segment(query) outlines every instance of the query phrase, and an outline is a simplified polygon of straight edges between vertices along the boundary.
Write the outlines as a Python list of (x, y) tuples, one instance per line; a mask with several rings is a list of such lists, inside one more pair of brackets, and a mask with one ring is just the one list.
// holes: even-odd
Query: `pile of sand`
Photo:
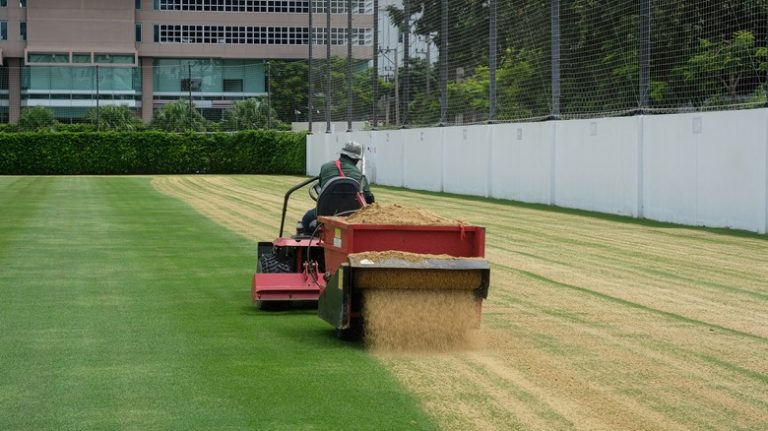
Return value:
[(463, 221), (449, 219), (439, 216), (425, 209), (404, 207), (396, 204), (386, 206), (374, 203), (358, 211), (346, 219), (347, 223), (359, 224), (382, 224), (405, 225), (454, 225), (465, 224)]

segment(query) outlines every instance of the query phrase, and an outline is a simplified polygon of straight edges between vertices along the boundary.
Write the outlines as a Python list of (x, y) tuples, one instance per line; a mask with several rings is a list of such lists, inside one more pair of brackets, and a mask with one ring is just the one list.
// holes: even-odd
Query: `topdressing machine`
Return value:
[[(309, 194), (317, 203), (318, 225), (311, 234), (300, 229), (290, 237), (283, 236), (287, 206), (290, 195), (295, 191), (318, 181), (320, 177), (313, 177), (294, 186), (285, 193), (279, 237), (271, 242), (259, 242), (257, 271), (252, 278), (252, 299), (260, 309), (272, 309), (284, 306), (292, 301), (317, 301), (319, 315), (336, 328), (338, 337), (352, 339), (361, 337), (363, 331), (365, 292), (369, 289), (464, 289), (473, 291), (479, 320), (482, 300), (486, 298), (489, 284), (489, 264), (484, 258), (485, 231), (482, 227), (458, 224), (454, 225), (419, 225), (348, 223), (345, 217), (361, 208), (362, 203), (356, 198), (360, 191), (360, 184), (352, 178), (342, 177), (333, 178), (318, 192), (317, 184), (309, 189)], [(406, 252), (408, 258), (402, 258), (396, 253), (369, 253), (385, 251)], [(414, 286), (414, 280), (419, 280), (418, 286)], [(381, 258), (370, 256), (391, 256)]]

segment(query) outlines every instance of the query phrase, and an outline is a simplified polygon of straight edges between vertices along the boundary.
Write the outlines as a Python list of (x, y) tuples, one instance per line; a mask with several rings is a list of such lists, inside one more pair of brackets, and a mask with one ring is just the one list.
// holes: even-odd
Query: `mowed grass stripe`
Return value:
[[(768, 372), (766, 336), (768, 277), (768, 242), (763, 235), (696, 228), (488, 199), (375, 187), (377, 202), (420, 207), (487, 227), (487, 254), (492, 266), (490, 294), (484, 306), (486, 347), (475, 352), (435, 357), (387, 357), (379, 359), (421, 398), (436, 420), (449, 429), (505, 430), (515, 426), (524, 429), (762, 429), (768, 422), (768, 386), (764, 379)], [(275, 202), (278, 211), (286, 189), (304, 179), (297, 177), (223, 177), (215, 188), (205, 185), (212, 198), (225, 200), (230, 186), (258, 220), (260, 216), (247, 201)], [(293, 201), (286, 224), (291, 225), (312, 203), (301, 201), (302, 192), (297, 192), (298, 201)], [(222, 224), (232, 225), (214, 211), (202, 211)], [(275, 230), (264, 231), (260, 240), (273, 239)], [(203, 183), (211, 180), (186, 176), (185, 181)]]
[(0, 202), (15, 202), (0, 214), (0, 247), (24, 245), (0, 256), (0, 353), (0, 429), (18, 430), (37, 429), (244, 429), (285, 430), (430, 429), (434, 427), (395, 380), (359, 348), (338, 342), (329, 327), (311, 311), (270, 314), (255, 311), (249, 301), (249, 278), (255, 264), (254, 244), (197, 214), (184, 203), (152, 191), (149, 178), (28, 177), (0, 182)]

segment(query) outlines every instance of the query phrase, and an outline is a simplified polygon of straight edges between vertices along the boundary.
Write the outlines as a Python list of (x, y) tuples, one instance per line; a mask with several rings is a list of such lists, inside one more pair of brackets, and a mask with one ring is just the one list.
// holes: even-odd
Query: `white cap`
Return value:
[(339, 154), (345, 155), (354, 160), (360, 160), (362, 157), (362, 152), (363, 150), (361, 144), (355, 141), (349, 141), (344, 144), (344, 146)]

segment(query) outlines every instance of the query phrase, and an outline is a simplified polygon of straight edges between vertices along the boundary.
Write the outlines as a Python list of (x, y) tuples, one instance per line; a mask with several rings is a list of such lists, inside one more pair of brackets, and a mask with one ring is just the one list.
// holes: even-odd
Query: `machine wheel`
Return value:
[[(264, 273), (288, 273), (292, 272), (291, 266), (287, 263), (279, 259), (279, 257), (272, 253), (264, 253), (259, 256), (259, 272)], [(289, 308), (291, 301), (266, 301), (258, 300), (254, 303), (257, 309), (265, 311), (279, 311)]]
[(364, 331), (363, 326), (363, 322), (361, 318), (354, 318), (351, 323), (349, 328), (345, 329), (336, 328), (336, 337), (341, 340), (346, 341), (358, 341), (362, 339)]
[(278, 257), (273, 254), (268, 254), (264, 253), (259, 258), (260, 272), (265, 273), (287, 273), (291, 272), (291, 268), (289, 264), (280, 260)]
[(278, 311), (287, 309), (291, 301), (267, 301), (257, 300), (255, 304), (256, 308), (263, 311)]

